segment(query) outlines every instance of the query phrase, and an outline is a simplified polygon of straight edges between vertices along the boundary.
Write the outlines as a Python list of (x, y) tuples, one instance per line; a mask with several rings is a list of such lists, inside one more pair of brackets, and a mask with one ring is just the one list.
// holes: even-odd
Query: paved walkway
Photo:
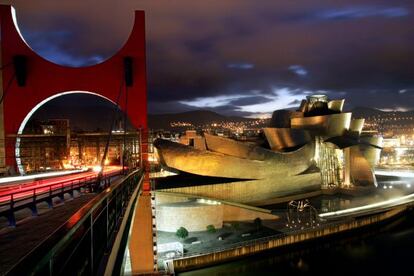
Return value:
[(129, 249), (131, 261), (132, 275), (153, 273), (154, 265), (153, 237), (152, 224), (151, 194), (141, 194), (138, 200), (135, 211), (135, 215), (132, 227), (132, 231), (129, 244)]
[(15, 228), (9, 227), (4, 227), (0, 229), (0, 275), (4, 275), (16, 263), (51, 234), (61, 225), (65, 222), (81, 207), (94, 197), (96, 194), (83, 194), (75, 199), (66, 201), (57, 206), (52, 209), (48, 209), (39, 205), (39, 216), (35, 217), (27, 217), (17, 222), (17, 226)]

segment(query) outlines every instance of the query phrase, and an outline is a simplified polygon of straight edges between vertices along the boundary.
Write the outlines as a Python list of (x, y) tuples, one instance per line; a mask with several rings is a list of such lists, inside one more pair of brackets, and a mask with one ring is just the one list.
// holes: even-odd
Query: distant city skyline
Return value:
[(2, 0), (1, 3), (15, 5), (19, 27), (28, 44), (42, 56), (56, 63), (72, 66), (85, 66), (101, 62), (116, 52), (127, 38), (131, 28), (134, 10), (145, 10), (146, 14), (149, 113), (165, 113), (204, 109), (210, 110), (226, 115), (259, 116), (278, 109), (296, 106), (298, 101), (310, 94), (323, 93), (332, 98), (346, 98), (350, 107), (365, 106), (388, 110), (408, 110), (414, 107), (414, 2), (407, 0), (388, 1), (384, 0), (353, 0), (349, 1), (305, 0), (292, 2), (280, 1), (250, 1), (244, 0), (214, 1), (135, 1), (131, 0), (119, 1), (102, 0), (98, 1)]

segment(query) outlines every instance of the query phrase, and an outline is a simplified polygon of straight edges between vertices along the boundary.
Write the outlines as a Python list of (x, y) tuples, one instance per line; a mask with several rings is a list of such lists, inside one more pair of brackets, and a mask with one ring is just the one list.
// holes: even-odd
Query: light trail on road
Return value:
[(23, 181), (26, 180), (33, 180), (39, 178), (56, 177), (65, 175), (78, 173), (87, 171), (87, 169), (81, 169), (77, 170), (71, 170), (67, 171), (51, 172), (43, 173), (30, 175), (18, 176), (4, 177), (0, 178), (0, 184), (10, 183)]
[[(71, 185), (75, 182), (84, 180), (85, 181), (94, 179), (98, 176), (98, 172), (92, 171), (86, 171), (80, 173), (63, 176), (58, 177), (32, 181), (28, 183), (23, 183), (4, 189), (0, 190), (0, 202), (10, 201), (13, 193), (13, 199), (17, 199), (39, 194), (60, 189), (63, 187), (67, 187)], [(114, 176), (118, 174), (122, 171), (122, 167), (118, 166), (107, 166), (104, 170), (104, 176)]]

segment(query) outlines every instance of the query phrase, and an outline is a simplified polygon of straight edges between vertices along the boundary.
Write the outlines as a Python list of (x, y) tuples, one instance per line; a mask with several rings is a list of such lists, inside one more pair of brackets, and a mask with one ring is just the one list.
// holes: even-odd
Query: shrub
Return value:
[(262, 221), (258, 216), (253, 222), (257, 230), (258, 229), (262, 226)]
[(208, 225), (206, 228), (209, 233), (215, 233), (217, 231), (214, 225)]
[(188, 234), (189, 234), (187, 229), (183, 227), (180, 227), (176, 232), (176, 236), (182, 239), (186, 238), (187, 236), (188, 238)]
[(238, 222), (234, 222), (233, 221), (232, 226), (234, 229), (239, 229), (240, 228), (240, 224)]

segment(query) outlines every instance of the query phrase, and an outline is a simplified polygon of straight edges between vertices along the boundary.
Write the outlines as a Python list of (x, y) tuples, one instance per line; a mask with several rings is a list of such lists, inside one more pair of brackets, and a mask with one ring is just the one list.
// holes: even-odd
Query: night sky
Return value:
[(209, 109), (227, 115), (255, 116), (295, 105), (309, 93), (326, 93), (332, 98), (347, 98), (347, 108), (358, 106), (405, 110), (414, 108), (414, 0), (297, 0), (293, 1), (249, 0), (214, 0), (206, 1), (184, 0), (81, 0), (40, 0), (32, 1), (24, 0), (6, 1), (1, 3), (10, 3), (15, 6), (20, 29), (30, 46), (42, 56), (54, 62), (71, 66), (82, 66), (101, 62), (116, 52), (127, 38), (132, 27), (134, 9), (146, 10), (149, 113), (179, 112), (195, 109)]

